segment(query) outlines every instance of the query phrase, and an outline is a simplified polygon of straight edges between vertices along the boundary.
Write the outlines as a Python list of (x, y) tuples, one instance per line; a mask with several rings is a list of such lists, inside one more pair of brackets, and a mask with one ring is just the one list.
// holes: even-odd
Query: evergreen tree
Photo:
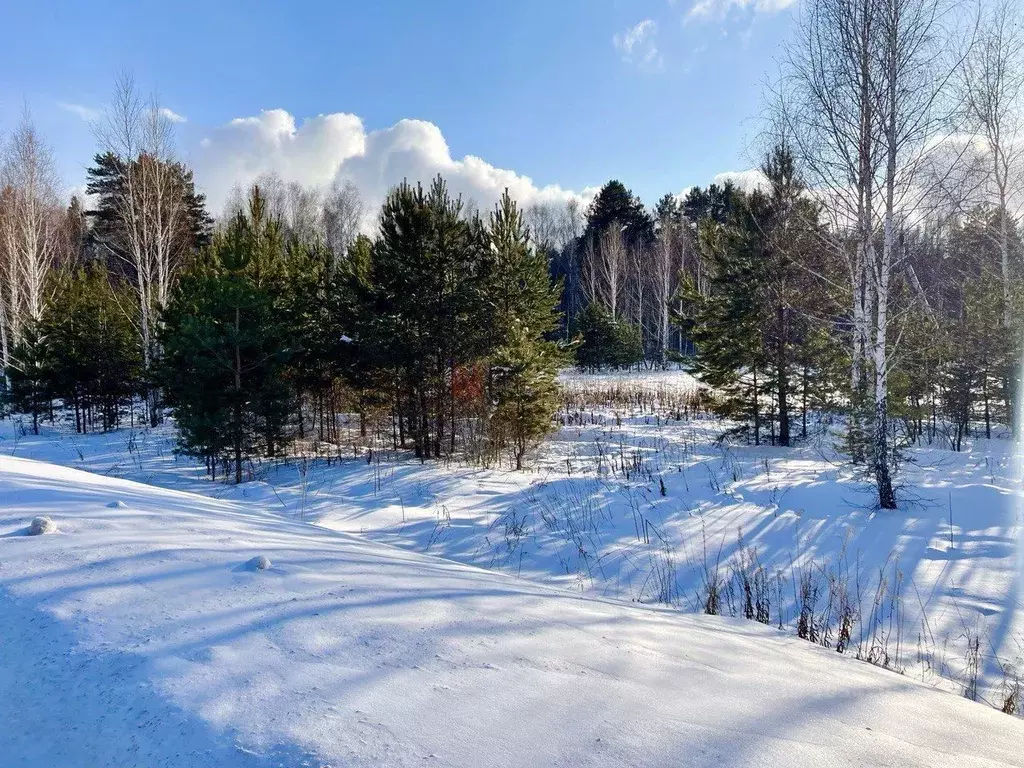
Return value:
[[(793, 411), (801, 409), (801, 434), (805, 436), (808, 405), (816, 400), (815, 385), (828, 386), (834, 358), (826, 343), (827, 336), (814, 327), (812, 318), (829, 318), (834, 303), (828, 294), (817, 289), (809, 276), (817, 271), (817, 209), (804, 193), (789, 149), (779, 144), (768, 155), (761, 169), (768, 182), (765, 189), (746, 195), (727, 188), (692, 191), (683, 206), (698, 216), (698, 245), (709, 275), (702, 289), (687, 275), (681, 299), (688, 313), (678, 319), (697, 346), (693, 369), (704, 381), (724, 394), (719, 407), (725, 416), (752, 423), (754, 443), (760, 443), (763, 429), (769, 431), (772, 444), (791, 445)], [(812, 348), (821, 356), (820, 361), (808, 358)]]
[(593, 303), (585, 308), (580, 316), (578, 329), (581, 340), (576, 350), (576, 361), (579, 367), (593, 372), (605, 367), (616, 368), (629, 368), (640, 363), (644, 355), (640, 328), (634, 324), (612, 318), (610, 312), (599, 304)]
[(617, 180), (611, 180), (602, 187), (592, 202), (587, 212), (587, 222), (583, 237), (584, 242), (598, 242), (603, 234), (613, 223), (624, 228), (624, 238), (628, 247), (649, 246), (654, 242), (654, 221), (645, 209), (641, 200)]
[(112, 273), (134, 287), (139, 316), (136, 326), (147, 379), (145, 399), (151, 425), (155, 427), (161, 418), (160, 395), (155, 378), (155, 365), (162, 353), (158, 342), (160, 313), (169, 301), (179, 269), (196, 251), (208, 243), (212, 230), (212, 221), (206, 213), (204, 196), (196, 193), (191, 171), (183, 165), (145, 152), (128, 158), (109, 152), (95, 156), (95, 165), (88, 170), (88, 191), (96, 201), (96, 207), (88, 213), (92, 222), (88, 244), (106, 263)]
[(247, 216), (240, 213), (182, 275), (164, 318), (164, 383), (179, 426), (182, 450), (205, 458), (214, 474), (217, 461), (225, 457), (233, 467), (234, 482), (242, 482), (244, 460), (259, 454), (273, 455), (287, 440), (286, 424), (293, 409), (292, 394), (285, 375), (293, 350), (288, 319), (279, 289), (286, 276), (285, 248), (278, 223), (270, 218), (258, 187), (251, 194)]
[(510, 445), (516, 468), (521, 470), (525, 454), (552, 428), (552, 419), (558, 407), (557, 372), (564, 359), (558, 344), (544, 338), (558, 327), (561, 284), (552, 285), (544, 253), (531, 246), (528, 230), (518, 209), (507, 190), (491, 216), (488, 234), (491, 256), (485, 290), (488, 306), (492, 309), (491, 326), (496, 344), (491, 361), (491, 393), (494, 411), (489, 422), (496, 449)]
[(552, 419), (559, 406), (557, 375), (563, 359), (556, 343), (538, 339), (534, 333), (517, 321), (513, 324), (504, 343), (494, 352), (491, 363), (494, 410), (490, 423), (494, 442), (500, 448), (506, 444), (510, 447), (517, 471), (522, 469), (524, 456), (553, 428)]
[(14, 348), (12, 354), (12, 362), (9, 371), (11, 410), (32, 416), (32, 433), (39, 435), (39, 422), (45, 416), (52, 414), (52, 369), (42, 322), (31, 321), (26, 324), (21, 338)]
[(44, 318), (53, 393), (74, 411), (76, 431), (87, 432), (99, 416), (102, 430), (106, 431), (118, 425), (122, 409), (131, 406), (133, 397), (141, 391), (142, 362), (131, 319), (125, 312), (133, 305), (126, 287), (112, 285), (103, 263), (91, 263), (86, 266), (64, 272), (58, 279)]
[[(144, 155), (131, 159), (132, 167), (127, 166), (127, 161), (111, 152), (94, 155), (92, 166), (87, 169), (87, 192), (95, 203), (85, 214), (92, 224), (87, 233), (89, 244), (108, 256), (108, 267), (114, 274), (125, 270), (130, 262), (126, 248), (123, 214), (119, 211), (130, 192), (126, 185), (130, 174), (142, 175), (146, 163), (163, 162)], [(213, 232), (213, 221), (207, 212), (205, 196), (196, 191), (192, 170), (181, 163), (171, 163), (167, 170), (181, 196), (184, 212), (178, 223), (179, 230), (175, 238), (179, 252), (175, 257), (179, 263), (190, 254), (210, 244)], [(140, 201), (139, 210), (144, 209)]]
[(741, 421), (741, 428), (752, 426), (754, 442), (759, 445), (764, 417), (762, 399), (771, 386), (768, 370), (770, 358), (765, 349), (764, 318), (758, 287), (763, 278), (759, 236), (749, 206), (740, 206), (729, 225), (723, 226), (710, 219), (702, 220), (700, 228), (701, 252), (713, 268), (709, 295), (701, 294), (691, 280), (685, 280), (681, 296), (684, 309), (678, 320), (695, 344), (696, 353), (690, 362), (691, 369), (700, 380), (710, 386), (717, 394), (717, 410), (721, 416)]
[(682, 214), (695, 228), (702, 220), (708, 219), (718, 224), (724, 225), (731, 219), (732, 213), (742, 193), (729, 181), (723, 185), (711, 184), (706, 188), (694, 187), (687, 194), (681, 206)]
[(368, 306), (372, 319), (363, 341), (376, 366), (395, 371), (399, 379), (398, 406), (399, 432), (411, 436), (417, 458), (439, 457), (455, 450), (456, 422), (455, 380), (486, 352), (491, 326), (483, 293), (487, 262), (483, 228), (477, 219), (463, 217), (461, 200), (451, 198), (443, 180), (438, 176), (428, 192), (405, 183), (390, 192), (382, 210), (378, 237), (374, 244), (370, 268)]
[(576, 360), (580, 368), (593, 372), (611, 364), (614, 349), (617, 343), (617, 337), (615, 323), (609, 312), (598, 303), (591, 303), (581, 312), (578, 322), (578, 330), (581, 340), (576, 350)]

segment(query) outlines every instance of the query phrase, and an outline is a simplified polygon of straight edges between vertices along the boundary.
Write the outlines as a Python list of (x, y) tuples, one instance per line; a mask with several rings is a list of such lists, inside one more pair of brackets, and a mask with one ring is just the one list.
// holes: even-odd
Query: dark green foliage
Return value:
[(703, 220), (708, 219), (718, 224), (726, 224), (730, 219), (738, 201), (742, 193), (729, 182), (721, 186), (713, 184), (706, 188), (695, 187), (689, 191), (681, 206), (682, 212), (687, 220), (695, 224)]
[(772, 384), (768, 370), (769, 359), (765, 345), (763, 314), (758, 288), (764, 263), (760, 256), (760, 242), (748, 208), (744, 206), (726, 227), (706, 218), (701, 223), (700, 235), (701, 251), (712, 268), (709, 295), (701, 295), (690, 281), (685, 282), (680, 297), (685, 308), (685, 319), (681, 319), (698, 351), (689, 364), (695, 375), (715, 391), (720, 415), (752, 426), (755, 443), (759, 442), (764, 409), (761, 399)]
[(559, 368), (564, 359), (556, 344), (542, 340), (517, 321), (511, 328), (503, 344), (496, 349), (491, 358), (492, 381), (491, 386), (494, 408), (491, 418), (491, 435), (497, 451), (507, 447), (511, 451), (516, 469), (522, 469), (524, 456), (545, 435), (553, 429), (552, 419), (559, 406), (559, 390), (556, 379)]
[(609, 311), (600, 305), (592, 302), (581, 314), (578, 323), (578, 331), (582, 341), (576, 351), (576, 364), (585, 370), (594, 371), (604, 368), (628, 368), (639, 364), (644, 354), (641, 336), (639, 327), (626, 321), (613, 319)]
[(247, 215), (238, 215), (183, 274), (165, 315), (163, 381), (180, 428), (182, 450), (205, 457), (212, 471), (221, 460), (231, 460), (237, 482), (246, 458), (273, 454), (293, 437), (333, 441), (342, 409), (356, 409), (364, 437), (369, 415), (391, 413), (396, 447), (408, 441), (421, 459), (453, 455), (470, 435), (486, 435), (483, 457), (507, 455), (520, 467), (527, 452), (550, 427), (556, 406), (556, 375), (564, 359), (560, 346), (544, 338), (558, 326), (559, 286), (550, 284), (545, 255), (532, 247), (520, 212), (507, 194), (485, 228), (476, 216), (467, 218), (440, 178), (428, 190), (404, 184), (391, 192), (383, 208), (377, 240), (358, 237), (340, 260), (319, 244), (284, 238), (278, 223), (268, 217), (259, 189), (254, 192)]
[[(130, 167), (126, 160), (108, 152), (95, 155), (92, 167), (87, 169), (87, 193), (93, 197), (94, 207), (85, 214), (91, 221), (88, 240), (112, 258), (108, 266), (113, 271), (123, 270), (129, 262), (123, 217), (118, 213), (129, 194), (127, 180), (130, 173), (141, 176), (146, 173), (152, 174), (154, 169), (145, 167), (162, 162), (145, 155), (133, 158)], [(181, 163), (173, 163), (160, 169), (168, 174), (170, 186), (166, 193), (169, 199), (179, 194), (184, 210), (174, 240), (177, 245), (176, 260), (183, 259), (193, 252), (210, 244), (213, 231), (213, 223), (205, 208), (205, 196), (195, 190), (192, 171)]]
[(52, 393), (74, 412), (76, 431), (84, 432), (99, 426), (104, 432), (117, 426), (124, 410), (131, 407), (133, 399), (141, 390), (142, 361), (132, 322), (133, 295), (123, 286), (114, 287), (102, 263), (91, 264), (59, 275), (44, 321)]
[(835, 300), (812, 281), (819, 257), (817, 212), (796, 175), (792, 156), (783, 145), (771, 151), (762, 168), (768, 188), (745, 195), (729, 187), (692, 191), (683, 206), (699, 217), (697, 233), (698, 246), (710, 275), (702, 291), (691, 278), (684, 279), (676, 321), (697, 347), (691, 363), (692, 371), (719, 394), (719, 413), (752, 428), (754, 444), (761, 442), (763, 431), (768, 431), (772, 444), (791, 445), (793, 413), (801, 411), (800, 435), (806, 435), (807, 410), (835, 390), (835, 354), (829, 344), (835, 329), (820, 323), (834, 312)]
[(557, 328), (561, 285), (551, 285), (546, 257), (529, 243), (529, 236), (518, 208), (507, 194), (492, 215), (486, 228), (477, 217), (465, 217), (460, 200), (451, 198), (441, 178), (429, 190), (404, 184), (390, 192), (380, 218), (379, 235), (369, 250), (365, 241), (357, 239), (348, 257), (347, 283), (354, 299), (351, 321), (356, 336), (356, 354), (347, 377), (366, 408), (390, 399), (400, 445), (409, 438), (419, 459), (450, 455), (460, 448), (460, 442), (476, 435), (474, 446), (461, 446), (485, 459), (508, 451), (518, 466), (533, 443), (550, 428), (556, 371), (563, 357), (557, 344), (544, 337)]
[(212, 244), (183, 273), (164, 316), (162, 340), (164, 348), (163, 381), (180, 430), (180, 442), (184, 451), (206, 458), (213, 473), (218, 460), (226, 458), (232, 464), (235, 483), (243, 479), (243, 461), (255, 455), (275, 455), (289, 438), (285, 428), (293, 410), (292, 393), (285, 375), (296, 346), (289, 333), (293, 323), (280, 288), (287, 276), (287, 254), (278, 223), (270, 219), (258, 187), (252, 194), (247, 215), (238, 214), (223, 233), (216, 234)]
[(641, 200), (616, 179), (605, 184), (594, 199), (587, 213), (587, 223), (583, 238), (584, 242), (591, 241), (597, 242), (601, 236), (613, 223), (617, 226), (624, 227), (624, 239), (628, 245), (643, 245), (648, 246), (654, 241), (654, 222), (645, 209)]
[(655, 206), (654, 213), (654, 220), (657, 226), (672, 225), (682, 225), (684, 221), (684, 206), (674, 194), (665, 194), (658, 202)]
[(558, 309), (562, 286), (551, 283), (544, 253), (530, 246), (528, 231), (517, 206), (506, 191), (491, 217), (488, 231), (490, 252), (488, 276), (484, 288), (488, 306), (493, 309), (489, 328), (493, 330), (490, 387), (494, 411), (490, 418), (491, 435), (495, 450), (510, 449), (517, 469), (522, 469), (524, 456), (552, 427), (552, 419), (558, 407), (557, 373), (566, 358), (557, 343), (545, 340), (545, 335), (556, 329), (559, 321)]
[[(963, 303), (959, 316), (951, 319), (945, 324), (946, 350), (950, 362), (941, 381), (944, 389), (945, 412), (952, 425), (951, 441), (955, 450), (960, 451), (973, 419), (981, 417), (985, 437), (991, 437), (996, 402), (1008, 403), (1008, 394), (1002, 390), (1009, 375), (1008, 363), (1012, 355), (1010, 340), (1001, 328), (1002, 304), (1000, 286), (992, 274), (982, 273), (979, 277), (966, 280), (963, 285)], [(1003, 409), (1001, 422), (1009, 423), (1008, 413)]]
[(363, 341), (376, 366), (391, 369), (397, 374), (400, 388), (398, 409), (402, 437), (409, 435), (418, 458), (438, 457), (455, 449), (456, 430), (455, 383), (459, 371), (481, 356), (492, 336), (492, 326), (484, 299), (488, 265), (480, 222), (463, 218), (461, 200), (450, 197), (444, 181), (438, 177), (429, 190), (404, 184), (390, 192), (380, 216), (380, 234), (374, 244), (368, 284), (369, 327)]
[(30, 322), (25, 325), (22, 337), (12, 350), (12, 363), (8, 369), (10, 385), (10, 401), (12, 410), (32, 416), (32, 433), (39, 434), (39, 421), (52, 411), (52, 376), (43, 329), (40, 322)]

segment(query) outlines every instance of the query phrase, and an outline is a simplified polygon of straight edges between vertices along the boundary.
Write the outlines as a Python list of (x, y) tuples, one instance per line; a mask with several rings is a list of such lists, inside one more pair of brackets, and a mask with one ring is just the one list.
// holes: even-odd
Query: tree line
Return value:
[(7, 140), (0, 191), (0, 337), (7, 402), (34, 419), (53, 418), (59, 402), (81, 430), (113, 428), (141, 402), (151, 425), (172, 408), (184, 449), (240, 479), (245, 457), (280, 455), (295, 440), (336, 441), (343, 414), (358, 413), (359, 428), (425, 459), (461, 455), (518, 465), (552, 423), (558, 367), (574, 362), (585, 369), (683, 364), (715, 391), (715, 406), (738, 438), (787, 446), (812, 435), (823, 416), (839, 424), (850, 459), (873, 480), (881, 508), (896, 506), (895, 476), (907, 446), (925, 441), (959, 450), (970, 437), (998, 435), (1012, 424), (1017, 404), (1022, 260), (1020, 228), (1024, 33), (1018, 4), (992, 0), (975, 16), (942, 0), (808, 0), (765, 99), (758, 182), (742, 189), (727, 183), (665, 195), (650, 209), (619, 180), (606, 183), (589, 203), (520, 206), (506, 195), (488, 216), (448, 192), (443, 180), (394, 188), (374, 219), (351, 183), (317, 191), (267, 175), (234, 193), (215, 226), (187, 168), (172, 153), (171, 125), (122, 78), (107, 118), (96, 127), (101, 147), (89, 171), (90, 210), (59, 204), (48, 151), (28, 121)]
[(350, 185), (331, 189), (325, 197), (268, 176), (233, 194), (225, 214), (215, 226), (186, 166), (170, 155), (169, 125), (156, 106), (139, 99), (129, 78), (119, 82), (110, 114), (97, 130), (102, 145), (87, 173), (92, 207), (60, 207), (49, 157), (29, 120), (6, 142), (1, 222), (4, 228), (0, 325), (4, 341), (3, 379), (6, 405), (31, 417), (32, 429), (63, 414), (80, 432), (114, 429), (142, 409), (145, 421), (155, 426), (169, 410), (175, 418), (181, 450), (205, 460), (210, 473), (241, 481), (250, 458), (284, 456), (295, 440), (338, 444), (342, 415), (358, 413), (359, 429), (425, 460), (460, 455), (490, 463), (505, 461), (518, 468), (551, 425), (557, 402), (556, 373), (571, 361), (572, 346), (557, 337), (561, 284), (550, 276), (547, 253), (533, 241), (523, 213), (508, 194), (484, 217), (449, 192), (441, 177), (426, 186), (403, 183), (391, 191), (379, 212), (375, 237), (357, 233), (362, 201)]

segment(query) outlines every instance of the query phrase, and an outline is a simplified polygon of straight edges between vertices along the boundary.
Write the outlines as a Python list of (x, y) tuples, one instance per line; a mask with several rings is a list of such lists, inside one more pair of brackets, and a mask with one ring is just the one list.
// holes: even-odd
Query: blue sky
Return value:
[[(301, 133), (304, 118), (343, 112), (359, 116), (365, 133), (387, 129), (406, 117), (437, 125), (453, 158), (475, 155), (493, 166), (576, 191), (617, 176), (647, 200), (752, 164), (743, 150), (759, 105), (761, 87), (793, 22), (790, 0), (521, 0), (499, 3), (464, 0), (268, 2), (14, 2), (9, 1), (3, 15), (11, 30), (0, 53), (0, 131), (12, 127), (25, 101), (56, 154), (61, 174), (69, 187), (82, 182), (83, 170), (95, 148), (85, 117), (104, 106), (118, 70), (131, 69), (141, 88), (158, 90), (160, 103), (187, 119), (177, 126), (180, 152), (196, 164), (200, 183), (250, 167), (277, 169), (273, 162), (295, 165), (288, 157), (262, 165), (253, 156), (268, 145), (248, 140), (237, 163), (213, 162), (199, 142), (219, 134), (215, 147), (222, 153), (235, 152), (240, 140), (217, 127), (273, 108), (288, 112)], [(388, 163), (401, 170), (391, 141)]]

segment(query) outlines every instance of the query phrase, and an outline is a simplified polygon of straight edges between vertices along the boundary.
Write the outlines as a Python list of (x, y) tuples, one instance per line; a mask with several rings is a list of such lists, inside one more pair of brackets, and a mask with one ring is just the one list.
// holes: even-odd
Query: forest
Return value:
[(927, 443), (959, 451), (968, 437), (1009, 435), (1018, 397), (1023, 267), (1019, 216), (1024, 170), (1024, 29), (1017, 4), (994, 2), (976, 11), (931, 0), (809, 0), (764, 97), (756, 139), (754, 182), (690, 187), (647, 205), (620, 180), (607, 181), (590, 200), (520, 206), (508, 193), (488, 212), (450, 192), (443, 178), (407, 179), (372, 211), (350, 180), (314, 189), (268, 174), (236, 188), (224, 211), (211, 212), (191, 170), (175, 153), (174, 126), (127, 74), (117, 78), (106, 114), (96, 122), (97, 150), (87, 169), (87, 195), (63, 201), (49, 147), (27, 114), (4, 138), (0, 182), (0, 330), (3, 409), (24, 416), (29, 429), (64, 420), (80, 432), (105, 431), (139, 419), (153, 426), (173, 416), (182, 452), (203, 459), (210, 477), (242, 482), (249, 460), (286, 456), (296, 442), (332, 443), (341, 417), (425, 461), (442, 459), (521, 469), (556, 421), (560, 371), (572, 365), (588, 371), (683, 366), (708, 387), (708, 407), (722, 418), (722, 439), (790, 447), (824, 429), (840, 430), (845, 454), (875, 486), (878, 507), (898, 507), (899, 470), (907, 448)]

